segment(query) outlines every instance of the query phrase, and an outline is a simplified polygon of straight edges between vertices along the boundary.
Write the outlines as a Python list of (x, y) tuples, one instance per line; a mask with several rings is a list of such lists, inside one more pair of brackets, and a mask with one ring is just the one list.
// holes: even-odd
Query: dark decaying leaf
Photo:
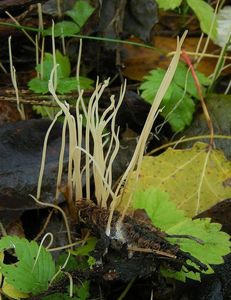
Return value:
[[(207, 97), (206, 101), (206, 105), (208, 109), (212, 122), (214, 129), (215, 134), (227, 136), (231, 135), (231, 95), (212, 94)], [(209, 131), (207, 123), (204, 116), (202, 111), (196, 114), (192, 123), (190, 127), (183, 132), (181, 136), (178, 135), (177, 138), (178, 140), (182, 136), (187, 137), (205, 135), (209, 135)], [(231, 160), (231, 154), (230, 139), (224, 139), (215, 139), (215, 144), (216, 148), (222, 150), (227, 158)], [(193, 145), (194, 141), (190, 142), (184, 143), (182, 145), (183, 148), (187, 147), (191, 147)], [(208, 142), (208, 139), (201, 139), (201, 141)]]
[(226, 200), (220, 202), (213, 206), (209, 209), (201, 213), (197, 216), (195, 216), (201, 218), (210, 217), (213, 222), (220, 223), (222, 226), (222, 230), (228, 232), (230, 235), (231, 233), (231, 198), (227, 199), (224, 199)]
[[(41, 161), (43, 144), (46, 132), (51, 122), (42, 118), (41, 120), (34, 120), (20, 121), (15, 123), (3, 125), (0, 129), (0, 221), (9, 223), (13, 221), (10, 216), (19, 216), (24, 210), (33, 209), (37, 207), (34, 201), (28, 194), (36, 195), (37, 184)], [(48, 141), (47, 156), (44, 177), (42, 187), (41, 200), (48, 202), (53, 202), (55, 194), (60, 149), (61, 143), (62, 127), (62, 123), (56, 123), (52, 130)], [(121, 175), (128, 163), (133, 153), (134, 148), (136, 144), (135, 140), (121, 142), (122, 146), (119, 152), (119, 158), (113, 166), (113, 179), (115, 180)], [(64, 167), (63, 184), (65, 187), (68, 156), (68, 144), (66, 144), (66, 152), (64, 162)], [(59, 201), (63, 201), (64, 199), (61, 193)], [(83, 179), (83, 187), (84, 185), (84, 177)]]
[[(44, 138), (50, 124), (49, 120), (40, 119), (42, 120), (35, 120), (21, 121), (11, 124), (6, 124), (0, 128), (0, 209), (0, 217), (1, 221), (6, 220), (9, 222), (9, 215), (5, 212), (10, 211), (23, 211), (28, 209), (32, 209), (36, 207), (34, 200), (28, 195), (31, 194), (36, 195), (36, 191)], [(54, 199), (57, 177), (58, 163), (61, 141), (62, 124), (56, 124), (53, 129), (50, 136), (47, 151), (48, 157), (47, 155), (46, 165), (43, 183), (41, 199), (47, 202), (52, 202)]]

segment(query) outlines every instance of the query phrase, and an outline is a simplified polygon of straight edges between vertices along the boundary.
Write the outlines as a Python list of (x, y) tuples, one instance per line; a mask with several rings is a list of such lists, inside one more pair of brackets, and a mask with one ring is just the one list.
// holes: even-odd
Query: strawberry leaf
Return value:
[(10, 249), (14, 249), (16, 255), (18, 260), (15, 264), (8, 264), (0, 263), (0, 271), (4, 276), (7, 283), (11, 284), (20, 292), (36, 294), (41, 292), (47, 290), (49, 284), (51, 280), (55, 273), (55, 264), (50, 253), (43, 247), (38, 245), (37, 243), (33, 241), (29, 242), (28, 240), (14, 236), (5, 236), (0, 241), (0, 251)]
[[(182, 131), (186, 126), (190, 125), (192, 120), (193, 114), (195, 110), (195, 104), (197, 99), (199, 98), (192, 74), (184, 63), (179, 63), (172, 81), (165, 95), (161, 104), (162, 111), (161, 114), (169, 123), (175, 132)], [(153, 70), (148, 74), (150, 75), (145, 76), (142, 84), (140, 85), (141, 95), (145, 100), (151, 104), (153, 103), (156, 94), (163, 79), (165, 74), (165, 70), (161, 69)], [(196, 72), (198, 78), (201, 84), (201, 88), (203, 93), (205, 93), (205, 86), (209, 84), (210, 80), (206, 76), (199, 72)]]
[(86, 1), (78, 0), (72, 9), (66, 12), (66, 16), (67, 15), (72, 18), (75, 22), (77, 24), (81, 27), (83, 26), (94, 11), (95, 9)]
[[(133, 196), (133, 207), (136, 209), (145, 209), (153, 224), (170, 235), (188, 235), (203, 241), (202, 245), (193, 239), (179, 238), (167, 238), (170, 243), (179, 245), (179, 246), (183, 251), (188, 252), (193, 256), (208, 266), (208, 270), (203, 273), (209, 274), (214, 272), (211, 265), (219, 264), (223, 263), (223, 256), (230, 253), (230, 236), (226, 233), (221, 231), (221, 225), (216, 223), (211, 223), (209, 218), (193, 220), (185, 216), (183, 212), (177, 209), (174, 203), (170, 201), (167, 193), (155, 188), (149, 188), (145, 190), (137, 190)], [(181, 272), (175, 272), (165, 269), (162, 270), (163, 276), (170, 277), (183, 281), (185, 281), (187, 277), (196, 280), (200, 280), (200, 273), (189, 272), (182, 268)], [(193, 265), (193, 264), (190, 260), (186, 263)]]

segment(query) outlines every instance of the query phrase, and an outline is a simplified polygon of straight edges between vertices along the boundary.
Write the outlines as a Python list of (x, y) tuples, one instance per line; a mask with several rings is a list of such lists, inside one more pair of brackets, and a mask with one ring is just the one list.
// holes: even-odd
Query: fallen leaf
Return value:
[[(141, 81), (146, 74), (150, 71), (157, 68), (168, 68), (170, 62), (172, 57), (167, 55), (169, 53), (175, 51), (176, 47), (176, 39), (171, 37), (156, 36), (152, 41), (152, 46), (157, 48), (155, 49), (151, 49), (139, 47), (131, 45), (123, 45), (124, 57), (125, 57), (123, 61), (125, 67), (123, 70), (123, 75), (130, 79)], [(217, 57), (204, 57), (197, 66), (197, 70), (207, 75), (211, 75), (214, 71), (217, 61)], [(196, 52), (197, 47), (199, 40), (198, 38), (192, 38), (186, 38), (184, 44), (184, 50), (191, 52)], [(219, 54), (220, 48), (211, 42), (210, 42), (207, 49), (206, 53), (211, 54)], [(222, 73), (224, 75), (231, 74), (231, 67), (227, 67)], [(207, 39), (205, 37), (201, 42), (200, 53), (205, 45)], [(128, 41), (138, 42), (142, 43), (143, 42), (136, 38), (132, 38)], [(196, 56), (191, 56), (193, 62)], [(227, 60), (226, 65), (231, 61)]]
[[(214, 130), (214, 133), (218, 135), (231, 136), (231, 95), (214, 94), (210, 94), (206, 99), (206, 105), (210, 115)], [(176, 140), (187, 137), (206, 135), (209, 135), (209, 131), (206, 119), (203, 112), (197, 112), (193, 121), (189, 128), (188, 128), (180, 134), (176, 136)], [(216, 149), (222, 150), (227, 158), (231, 160), (231, 154), (230, 139), (222, 139), (214, 139)], [(187, 142), (182, 144), (183, 148), (192, 147), (192, 142)], [(200, 141), (204, 142), (208, 141), (208, 139), (200, 139)]]
[(136, 187), (144, 189), (154, 187), (168, 193), (171, 200), (175, 203), (177, 208), (183, 210), (186, 216), (192, 217), (216, 204), (224, 199), (229, 198), (231, 193), (231, 187), (225, 184), (231, 176), (231, 162), (227, 160), (222, 152), (217, 150), (208, 151), (208, 145), (203, 143), (196, 143), (191, 149), (177, 150), (170, 148), (162, 154), (156, 157), (146, 156), (143, 160), (138, 183), (134, 183), (134, 176), (131, 177), (124, 191), (120, 205), (120, 209), (126, 204), (131, 193), (133, 193)]

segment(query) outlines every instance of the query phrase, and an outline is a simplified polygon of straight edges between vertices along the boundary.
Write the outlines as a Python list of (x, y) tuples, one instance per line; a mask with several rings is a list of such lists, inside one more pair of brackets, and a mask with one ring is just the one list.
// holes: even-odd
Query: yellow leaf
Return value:
[(226, 159), (222, 151), (214, 150), (208, 150), (208, 145), (203, 143), (196, 143), (191, 149), (177, 150), (170, 148), (162, 154), (156, 157), (146, 156), (143, 160), (138, 184), (134, 184), (134, 176), (130, 179), (123, 194), (122, 203), (121, 207), (125, 206), (131, 193), (134, 191), (134, 185), (144, 189), (151, 187), (158, 188), (168, 193), (171, 200), (176, 204), (177, 208), (183, 210), (187, 216), (192, 217), (201, 212), (209, 208), (219, 202), (230, 197), (231, 193), (231, 162)]
[[(4, 280), (2, 288), (2, 292), (7, 296), (17, 300), (19, 299), (26, 298), (30, 297), (30, 295), (26, 293), (21, 292), (15, 289), (12, 285), (7, 283), (6, 280)], [(25, 275), (26, 277), (26, 274)]]

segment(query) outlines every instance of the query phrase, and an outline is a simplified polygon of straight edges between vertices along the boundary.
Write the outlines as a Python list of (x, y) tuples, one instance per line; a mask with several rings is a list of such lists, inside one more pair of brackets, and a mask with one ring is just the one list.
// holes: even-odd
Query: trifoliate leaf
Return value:
[(180, 6), (182, 1), (183, 0), (168, 0), (170, 1), (162, 0), (156, 0), (157, 3), (160, 9), (161, 8), (165, 10), (174, 9), (175, 9), (175, 8)]
[[(204, 1), (200, 0), (187, 0), (188, 5), (189, 5), (196, 15), (200, 22), (200, 24), (201, 30), (207, 34), (209, 34), (210, 32), (211, 30), (211, 38), (214, 40), (216, 39), (217, 33), (217, 22), (216, 17), (214, 14), (213, 8), (209, 4)], [(212, 32), (211, 29), (213, 19), (215, 19), (214, 26), (213, 24)]]
[[(192, 74), (184, 63), (179, 63), (172, 81), (165, 95), (161, 104), (161, 108), (163, 108), (161, 114), (169, 123), (174, 131), (182, 131), (186, 126), (190, 125), (195, 109), (195, 100), (199, 98)], [(140, 86), (140, 90), (142, 91), (141, 96), (148, 102), (152, 104), (156, 94), (165, 74), (165, 70), (159, 69), (153, 70), (148, 75), (144, 77), (144, 81)], [(206, 91), (203, 85), (205, 86), (209, 84), (210, 80), (205, 76), (202, 73), (196, 72), (198, 78), (201, 84), (201, 88), (203, 93)]]
[[(141, 189), (134, 192), (132, 202), (135, 209), (139, 208), (141, 209), (145, 209), (154, 226), (155, 226), (166, 232), (170, 235), (187, 235), (193, 237), (193, 239), (183, 238), (166, 238), (170, 243), (179, 245), (182, 251), (188, 252), (195, 257), (208, 266), (208, 271), (203, 273), (209, 274), (213, 272), (211, 265), (219, 264), (223, 263), (223, 256), (230, 253), (230, 237), (227, 233), (220, 231), (222, 225), (215, 223), (210, 223), (210, 219), (200, 219), (192, 220), (185, 216), (183, 212), (177, 209), (174, 203), (170, 201), (167, 194), (156, 188), (149, 188), (141, 190)], [(176, 279), (184, 281), (187, 277), (196, 280), (200, 280), (200, 273), (189, 272), (183, 269), (179, 272), (173, 272), (170, 270), (163, 270), (163, 274), (168, 277), (172, 277)], [(195, 238), (196, 238), (204, 244), (195, 241)], [(186, 263), (193, 265), (193, 264), (190, 260)]]
[(4, 276), (7, 283), (11, 284), (19, 291), (25, 293), (29, 293), (36, 294), (43, 291), (47, 289), (50, 281), (53, 277), (55, 273), (55, 264), (50, 253), (43, 247), (38, 245), (37, 243), (33, 241), (29, 242), (28, 240), (13, 236), (5, 236), (0, 241), (0, 251), (9, 249), (13, 248), (17, 257), (18, 261), (14, 264), (8, 264), (0, 263), (0, 271)]
[(87, 1), (78, 0), (72, 9), (66, 12), (65, 14), (72, 18), (75, 22), (77, 24), (81, 27), (85, 24), (87, 20), (95, 10)]
[[(71, 21), (61, 21), (63, 22), (59, 22), (54, 25), (54, 37), (62, 37), (60, 36), (66, 37), (71, 36), (80, 32), (80, 28), (79, 25)], [(43, 33), (44, 36), (51, 36), (52, 34), (52, 27), (48, 27), (50, 28), (44, 30)]]
[[(146, 189), (152, 187), (158, 188), (169, 194), (171, 200), (176, 204), (177, 208), (185, 212), (186, 216), (193, 217), (199, 213), (208, 209), (219, 202), (230, 197), (231, 193), (231, 186), (224, 183), (231, 179), (231, 162), (226, 159), (222, 151), (216, 150), (210, 150), (208, 153), (208, 145), (203, 143), (197, 143), (190, 149), (178, 150), (170, 148), (162, 154), (155, 157), (147, 156), (143, 158), (139, 180), (139, 185), (142, 189)], [(122, 202), (125, 206), (131, 192), (137, 183), (134, 183), (135, 178), (131, 177), (123, 194)]]
[[(68, 57), (63, 55), (57, 49), (56, 54), (56, 63), (58, 64), (57, 71), (57, 84), (56, 89), (57, 93), (61, 94), (68, 93), (74, 90), (78, 89), (78, 83), (81, 89), (86, 89), (92, 87), (93, 80), (85, 77), (79, 77), (79, 84), (75, 77), (69, 77), (71, 72), (71, 67), (70, 62)], [(37, 77), (30, 80), (28, 84), (29, 88), (36, 93), (40, 93), (45, 94), (49, 92), (48, 86), (48, 82), (50, 78), (51, 72), (53, 68), (53, 64), (54, 62), (52, 53), (45, 53), (43, 63), (36, 66), (36, 69), (42, 79)]]

